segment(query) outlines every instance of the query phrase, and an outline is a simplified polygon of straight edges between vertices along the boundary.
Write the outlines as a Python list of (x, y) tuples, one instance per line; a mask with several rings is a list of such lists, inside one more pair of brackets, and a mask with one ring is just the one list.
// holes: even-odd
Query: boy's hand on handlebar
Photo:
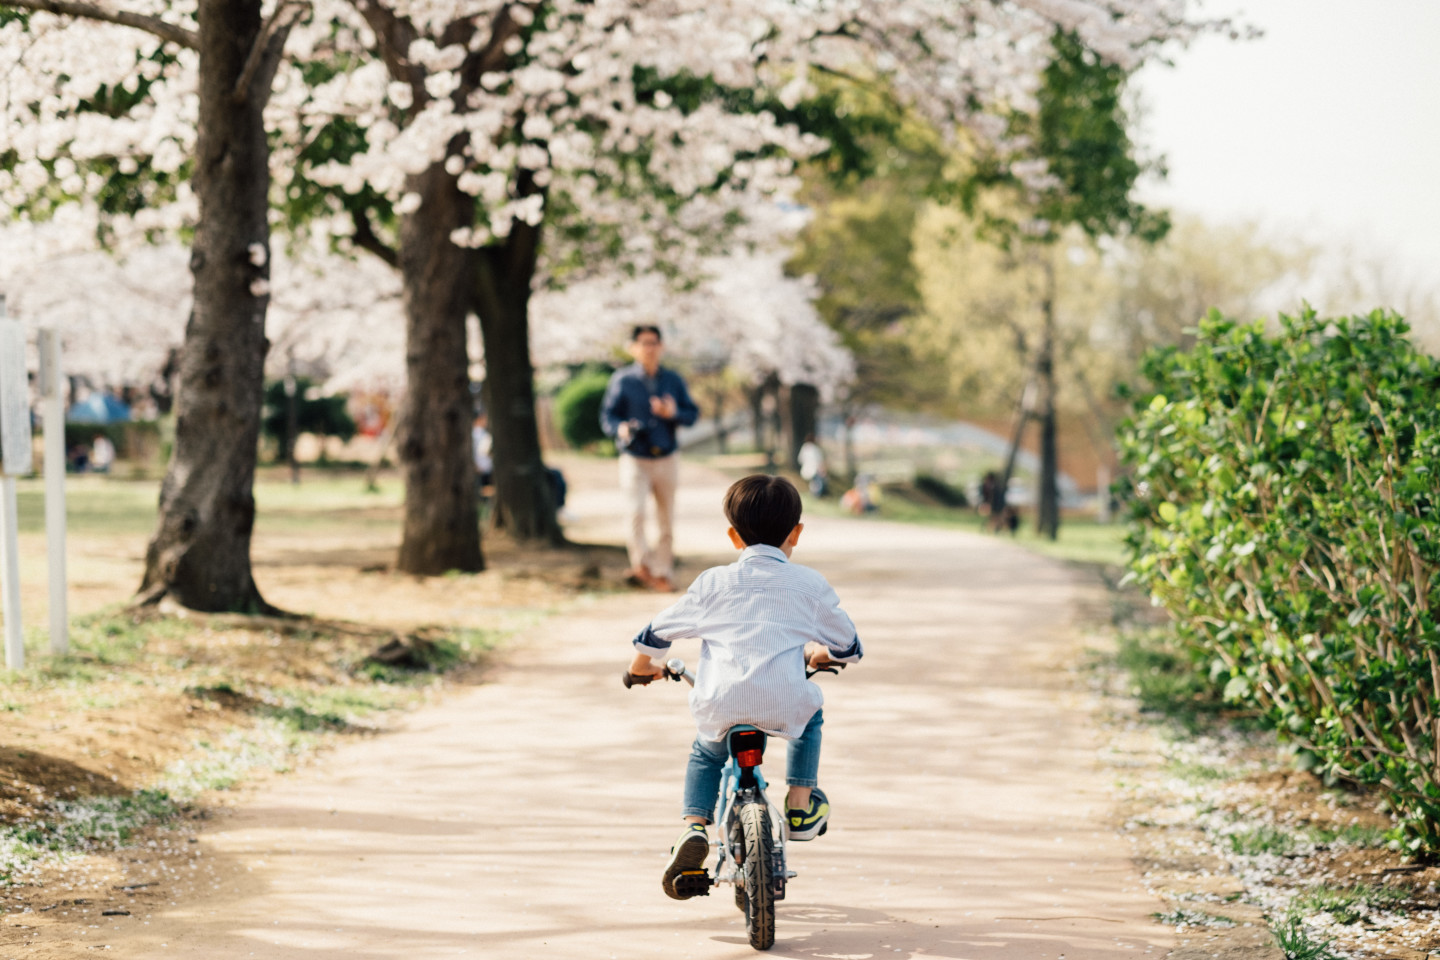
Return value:
[(805, 652), (807, 667), (811, 670), (823, 669), (828, 667), (832, 668), (838, 666), (843, 668), (844, 665), (832, 660), (829, 655), (829, 650), (821, 644), (812, 642), (806, 645)]
[(665, 666), (652, 660), (647, 654), (637, 654), (628, 669), (628, 673), (635, 678), (645, 678), (641, 683), (647, 683), (651, 680), (665, 677), (667, 673)]

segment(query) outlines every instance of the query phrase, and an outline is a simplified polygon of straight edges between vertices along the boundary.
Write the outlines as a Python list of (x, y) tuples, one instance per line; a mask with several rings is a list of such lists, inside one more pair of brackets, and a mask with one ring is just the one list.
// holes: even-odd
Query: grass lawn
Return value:
[[(366, 491), (363, 474), (356, 471), (323, 471), (307, 470), (300, 484), (294, 484), (276, 471), (260, 471), (253, 487), (257, 505), (257, 535), (269, 532), (282, 533), (334, 522), (341, 512), (347, 523), (369, 511), (399, 511), (403, 501), (403, 485), (397, 477), (382, 477), (375, 492)], [(160, 484), (157, 480), (84, 475), (68, 477), (66, 485), (67, 528), (73, 536), (135, 535), (147, 537), (153, 532), (157, 514)], [(44, 533), (43, 481), (37, 478), (17, 482), (20, 533)]]
[[(1018, 544), (1043, 555), (1074, 562), (1121, 566), (1125, 561), (1124, 536), (1126, 527), (1121, 523), (1099, 524), (1089, 517), (1062, 518), (1058, 540), (1052, 541), (1038, 535), (1034, 530), (1033, 513), (1026, 516), (1014, 538)], [(920, 502), (892, 493), (886, 493), (876, 512), (865, 516), (862, 520), (889, 521), (984, 532), (982, 518), (969, 508), (953, 508)], [(816, 499), (806, 495), (805, 510), (823, 516), (848, 516), (835, 499)]]

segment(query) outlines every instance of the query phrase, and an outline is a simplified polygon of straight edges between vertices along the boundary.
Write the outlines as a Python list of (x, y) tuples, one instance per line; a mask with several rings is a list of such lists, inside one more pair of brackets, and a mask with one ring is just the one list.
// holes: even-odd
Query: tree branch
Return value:
[(424, 85), (425, 69), (408, 61), (408, 50), (418, 34), (409, 19), (397, 16), (382, 3), (372, 0), (352, 0), (353, 4), (367, 22), (375, 36), (376, 45), (392, 79), (409, 84), (412, 90), (413, 100), (410, 110), (419, 112), (430, 98)]
[(2, 0), (0, 6), (52, 13), (58, 15), (111, 23), (127, 26), (147, 32), (164, 40), (194, 50), (199, 50), (199, 39), (196, 33), (183, 27), (149, 16), (121, 10), (113, 10), (99, 4), (77, 0)]
[(375, 233), (367, 212), (360, 209), (351, 209), (355, 231), (351, 239), (355, 245), (370, 252), (392, 267), (398, 267), (399, 260), (397, 251), (383, 242)]
[(511, 59), (504, 51), (504, 44), (510, 37), (519, 35), (520, 27), (511, 15), (508, 7), (503, 7), (492, 20), (489, 39), (484, 45), (470, 53), (460, 68), (461, 84), (456, 94), (458, 100), (466, 98), (478, 88), (485, 73), (502, 69)]
[[(282, 0), (258, 34), (245, 63), (232, 96), (236, 103), (243, 103), (248, 96), (252, 84), (259, 78), (264, 101), (269, 99), (271, 82), (278, 67), (285, 43), (289, 33), (303, 14), (306, 3)], [(286, 17), (289, 11), (295, 11), (294, 15)]]

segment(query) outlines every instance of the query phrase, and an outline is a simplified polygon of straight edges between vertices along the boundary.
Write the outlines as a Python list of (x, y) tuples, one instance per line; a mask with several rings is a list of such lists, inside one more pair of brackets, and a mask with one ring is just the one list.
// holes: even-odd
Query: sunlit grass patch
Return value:
[(116, 796), (93, 796), (67, 801), (55, 801), (50, 804), (46, 816), (0, 827), (0, 886), (7, 887), (22, 881), (33, 867), (45, 861), (125, 844), (144, 828), (173, 820), (181, 811), (181, 806), (164, 789), (147, 789)]
[(1261, 825), (1256, 827), (1238, 831), (1228, 834), (1227, 839), (1232, 851), (1243, 856), (1257, 856), (1267, 854), (1287, 856), (1295, 852), (1299, 843), (1295, 835), (1284, 829), (1271, 825)]
[(1174, 760), (1170, 760), (1165, 767), (1167, 772), (1189, 782), (1221, 781), (1230, 778), (1233, 774), (1223, 768), (1203, 763)]
[(161, 785), (175, 796), (191, 799), (205, 792), (230, 789), (256, 768), (284, 773), (292, 768), (296, 758), (314, 742), (316, 728), (303, 729), (281, 717), (263, 717), (252, 726), (235, 728), (215, 739), (199, 742), (197, 750), (169, 765), (160, 780)]
[(1129, 691), (1139, 702), (1142, 711), (1159, 714), (1179, 724), (1188, 732), (1193, 733), (1212, 723), (1225, 707), (1220, 690), (1176, 642), (1168, 629), (1132, 629), (1120, 633), (1115, 660), (1129, 678)]
[(1278, 944), (1287, 960), (1340, 960), (1330, 949), (1333, 940), (1317, 940), (1312, 937), (1301, 918), (1293, 914), (1271, 928)]
[(1386, 887), (1366, 884), (1347, 887), (1320, 886), (1310, 890), (1295, 899), (1291, 905), (1291, 912), (1306, 915), (1323, 912), (1327, 913), (1338, 923), (1348, 925), (1365, 919), (1370, 909), (1397, 906), (1407, 899), (1405, 892)]
[(1151, 914), (1157, 921), (1163, 924), (1179, 927), (1187, 927), (1191, 926), (1215, 928), (1231, 928), (1237, 925), (1236, 921), (1229, 917), (1198, 910), (1188, 909), (1177, 909), (1169, 912), (1158, 912)]
[(1385, 846), (1389, 839), (1390, 830), (1386, 827), (1370, 824), (1349, 824), (1341, 826), (1330, 825), (1309, 827), (1306, 832), (1309, 839), (1315, 844), (1325, 846), (1341, 846), (1359, 848), (1377, 848)]

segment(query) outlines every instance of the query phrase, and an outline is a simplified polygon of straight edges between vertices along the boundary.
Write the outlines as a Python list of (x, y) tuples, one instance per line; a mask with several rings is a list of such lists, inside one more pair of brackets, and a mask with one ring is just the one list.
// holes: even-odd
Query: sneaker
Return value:
[(827, 797), (819, 788), (813, 788), (808, 809), (787, 808), (786, 815), (789, 829), (788, 838), (793, 841), (807, 841), (826, 833), (830, 809)]
[(680, 901), (696, 895), (693, 883), (684, 883), (677, 889), (676, 878), (706, 874), (704, 863), (708, 856), (710, 845), (706, 828), (700, 824), (689, 824), (672, 846), (670, 859), (666, 866), (662, 881), (662, 887), (667, 896)]

